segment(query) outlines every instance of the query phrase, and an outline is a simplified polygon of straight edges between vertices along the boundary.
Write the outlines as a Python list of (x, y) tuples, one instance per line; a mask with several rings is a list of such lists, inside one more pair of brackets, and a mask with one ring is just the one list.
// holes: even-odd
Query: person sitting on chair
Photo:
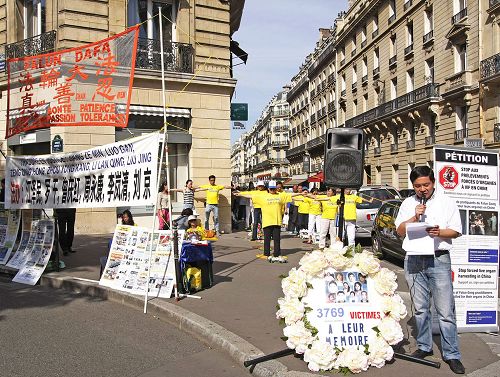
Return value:
[(189, 227), (187, 228), (184, 236), (185, 240), (190, 241), (201, 241), (203, 237), (204, 229), (200, 226), (199, 226), (197, 217), (193, 215), (192, 215), (188, 217), (188, 223)]

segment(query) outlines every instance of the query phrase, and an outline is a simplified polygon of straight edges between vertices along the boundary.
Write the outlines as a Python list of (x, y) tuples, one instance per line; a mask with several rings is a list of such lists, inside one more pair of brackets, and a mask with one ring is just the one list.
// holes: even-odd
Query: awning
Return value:
[[(147, 106), (134, 105), (130, 105), (129, 110), (129, 114), (151, 116), (163, 116), (163, 107)], [(181, 117), (190, 118), (191, 116), (190, 109), (166, 107), (166, 113), (167, 117)], [(116, 104), (116, 111), (119, 115), (125, 113), (126, 105), (124, 104)]]
[(292, 176), (292, 178), (288, 181), (284, 182), (284, 186), (288, 186), (299, 185), (307, 181), (307, 175), (300, 175), (296, 176)]
[(324, 174), (322, 170), (321, 172), (317, 173), (317, 174), (312, 176), (307, 179), (308, 182), (323, 182), (324, 180)]
[(42, 105), (29, 108), (11, 109), (8, 114), (9, 118), (10, 119), (14, 119), (25, 116), (29, 116), (35, 113), (39, 115), (46, 115), (49, 105), (48, 103)]
[(239, 43), (233, 40), (231, 40), (230, 43), (230, 50), (235, 56), (239, 58), (246, 64), (248, 57), (248, 53), (239, 47)]

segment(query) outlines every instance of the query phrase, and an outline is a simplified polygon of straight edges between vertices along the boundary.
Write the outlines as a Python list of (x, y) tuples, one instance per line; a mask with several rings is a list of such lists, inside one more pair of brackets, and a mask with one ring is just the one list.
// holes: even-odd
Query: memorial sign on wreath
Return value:
[(288, 347), (303, 355), (304, 361), (308, 363), (309, 369), (315, 371), (336, 369), (345, 372), (359, 373), (373, 366), (380, 368), (393, 358), (394, 352), (391, 346), (403, 341), (403, 334), (399, 321), (406, 316), (407, 310), (400, 296), (395, 293), (397, 286), (395, 273), (386, 268), (382, 268), (378, 259), (370, 251), (361, 251), (360, 247), (344, 247), (341, 242), (334, 242), (331, 247), (322, 251), (316, 250), (307, 254), (301, 259), (299, 268), (292, 268), (288, 275), (282, 279), (282, 288), (285, 297), (279, 299), (277, 316), (284, 324), (284, 339)]
[[(126, 127), (128, 122), (128, 114), (134, 74), (138, 33), (138, 25), (114, 36), (94, 43), (71, 49), (58, 51), (41, 55), (9, 59), (7, 65), (8, 80), (7, 117), (6, 138), (26, 131), (54, 126), (101, 126)], [(118, 111), (119, 105), (125, 105), (125, 111)]]

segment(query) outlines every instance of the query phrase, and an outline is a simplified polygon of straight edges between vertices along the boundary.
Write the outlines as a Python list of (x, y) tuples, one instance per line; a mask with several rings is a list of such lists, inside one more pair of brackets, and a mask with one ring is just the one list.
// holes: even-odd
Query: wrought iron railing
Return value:
[(396, 14), (393, 14), (393, 15), (389, 17), (388, 22), (389, 25), (396, 20)]
[(377, 29), (373, 31), (372, 34), (372, 38), (373, 38), (377, 37), (379, 33), (379, 29)]
[(330, 74), (329, 74), (328, 78), (327, 82), (328, 80), (328, 84), (333, 84), (331, 83), (335, 84), (335, 75), (336, 74), (332, 73)]
[(328, 113), (331, 113), (335, 111), (335, 104), (336, 103), (332, 102), (328, 104)]
[(351, 53), (351, 56), (355, 56), (356, 54), (356, 48), (354, 48)]
[(286, 116), (290, 115), (290, 111), (288, 110), (274, 110), (272, 113), (273, 116)]
[(288, 146), (289, 142), (288, 140), (276, 140), (271, 143), (272, 147), (279, 147)]
[(406, 142), (406, 149), (415, 149), (415, 140), (409, 140), (407, 141)]
[(430, 146), (435, 144), (435, 135), (431, 135), (426, 137), (425, 138), (425, 144), (426, 146)]
[(465, 138), (468, 137), (468, 129), (464, 128), (464, 129), (455, 130), (454, 133), (454, 140), (457, 141), (461, 141)]
[(345, 63), (345, 58), (343, 59), (341, 59), (340, 64), (342, 67)]
[[(183, 43), (173, 42), (164, 42), (164, 69), (167, 71), (190, 73), (194, 73), (194, 49), (192, 45)], [(161, 70), (161, 55), (160, 40), (153, 39), (139, 38), (137, 47), (136, 68), (155, 70)]]
[(467, 16), (467, 7), (465, 7), (452, 17), (451, 20), (452, 25), (454, 25)]
[(352, 83), (351, 88), (352, 92), (356, 91), (357, 89), (357, 82), (353, 82), (355, 83)]
[(325, 140), (324, 136), (319, 136), (307, 142), (307, 146), (306, 144), (307, 149), (311, 149), (317, 147), (321, 145), (324, 145)]
[(367, 41), (365, 38), (361, 43), (361, 48), (363, 48), (367, 45)]
[(296, 147), (290, 149), (286, 151), (286, 156), (288, 160), (291, 157), (302, 154), (305, 150), (305, 144), (303, 144)]
[(316, 90), (314, 89), (312, 89), (310, 93), (310, 97), (312, 98), (315, 97), (316, 93)]
[(385, 117), (396, 111), (400, 110), (424, 100), (439, 97), (438, 85), (434, 83), (430, 83), (415, 90), (388, 102), (382, 104), (376, 107), (346, 121), (346, 127), (354, 127), (361, 126), (368, 122), (372, 121), (379, 118)]
[(345, 89), (341, 91), (341, 97), (344, 97), (346, 94), (346, 89)]
[(395, 153), (398, 152), (398, 145), (397, 143), (393, 143), (392, 145), (391, 143), (391, 153)]
[(493, 139), (495, 143), (496, 143), (500, 142), (500, 123), (496, 123), (498, 124), (494, 124), (493, 133)]
[(379, 75), (380, 71), (380, 67), (377, 67), (373, 69), (373, 76), (375, 77)]
[(392, 65), (396, 65), (397, 61), (397, 55), (392, 56), (389, 60), (389, 67), (394, 66)]
[(405, 46), (404, 52), (405, 56), (407, 56), (412, 53), (413, 53), (413, 43), (411, 44), (406, 47)]
[(489, 0), (489, 7), (491, 8), (499, 4), (500, 4), (500, 0)]
[(480, 71), (481, 79), (484, 79), (500, 73), (500, 53), (481, 61), (480, 67)]
[(367, 74), (363, 76), (362, 79), (362, 85), (364, 85), (368, 83), (368, 76)]
[(5, 45), (5, 59), (18, 58), (29, 56), (38, 55), (55, 51), (56, 37), (56, 31), (52, 30), (30, 38), (17, 42)]
[(311, 124), (316, 122), (316, 114), (312, 114), (310, 118), (311, 122)]
[(431, 32), (426, 33), (423, 37), (423, 43), (424, 45), (428, 43), (433, 40), (434, 36), (433, 35), (433, 30), (429, 31)]

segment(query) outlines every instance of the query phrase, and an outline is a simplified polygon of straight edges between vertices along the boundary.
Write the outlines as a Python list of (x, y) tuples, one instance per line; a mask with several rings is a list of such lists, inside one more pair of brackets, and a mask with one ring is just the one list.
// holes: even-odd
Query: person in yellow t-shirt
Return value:
[(262, 228), (262, 214), (260, 205), (256, 203), (253, 199), (254, 197), (263, 193), (267, 193), (265, 185), (263, 181), (258, 181), (256, 185), (257, 190), (249, 191), (244, 191), (240, 192), (241, 196), (250, 198), (252, 200), (253, 210), (253, 220), (252, 235), (251, 240), (256, 242), (258, 234), (258, 225), (260, 224)]
[(209, 184), (199, 186), (199, 188), (207, 192), (206, 196), (205, 217), (205, 229), (209, 230), (209, 223), (210, 213), (214, 212), (213, 213), (213, 220), (216, 233), (220, 236), (219, 225), (219, 210), (218, 206), (219, 202), (219, 191), (226, 189), (230, 189), (231, 186), (216, 185), (215, 183), (216, 177), (213, 175), (209, 175)]
[(330, 187), (327, 191), (326, 197), (322, 196), (317, 196), (316, 200), (320, 201), (322, 206), (322, 212), (320, 224), (320, 233), (319, 248), (323, 250), (326, 246), (326, 238), (329, 233), (331, 242), (337, 237), (337, 224), (336, 220), (338, 209), (338, 201), (340, 197), (339, 195), (334, 195), (335, 193), (334, 189)]
[(316, 199), (318, 192), (318, 188), (312, 188), (310, 197), (305, 197), (303, 200), (309, 204), (308, 225), (308, 231), (309, 239), (303, 243), (313, 244), (313, 236), (315, 232), (319, 233), (320, 229), (320, 223), (322, 211), (321, 202)]
[[(281, 226), (283, 215), (283, 205), (292, 201), (292, 196), (298, 195), (300, 194), (282, 193), (277, 193), (276, 181), (270, 181), (268, 185), (269, 192), (253, 196), (246, 194), (239, 193), (235, 195), (239, 195), (251, 198), (254, 203), (262, 208), (262, 221), (264, 236), (264, 255), (267, 256), (270, 262), (286, 262), (286, 259), (281, 256), (280, 239), (281, 241)], [(271, 237), (274, 241), (273, 257), (270, 256), (270, 251)]]
[(309, 193), (308, 189), (305, 185), (300, 191), (301, 195), (296, 196), (293, 200), (298, 207), (298, 217), (297, 224), (298, 222), (297, 231), (298, 235), (302, 229), (308, 229), (309, 208), (310, 206), (309, 202), (304, 200)]
[(344, 213), (345, 227), (349, 246), (355, 246), (355, 238), (356, 220), (357, 216), (356, 211), (356, 204), (366, 201), (370, 203), (374, 201), (372, 197), (369, 201), (363, 197), (356, 195), (354, 190), (348, 191), (349, 193), (345, 195)]

